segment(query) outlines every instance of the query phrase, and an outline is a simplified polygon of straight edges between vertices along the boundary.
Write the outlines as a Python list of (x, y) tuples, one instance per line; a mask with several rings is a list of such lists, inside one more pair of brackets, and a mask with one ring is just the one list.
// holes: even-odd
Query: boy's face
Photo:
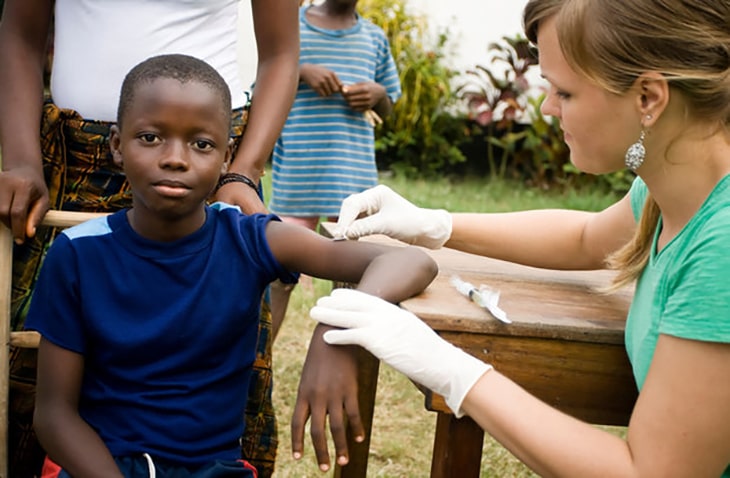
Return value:
[(220, 175), (226, 169), (232, 150), (229, 138), (230, 111), (224, 111), (223, 102), (209, 86), (193, 81), (183, 83), (169, 78), (159, 78), (149, 82), (142, 82), (136, 88), (120, 125), (112, 129), (110, 143), (115, 162), (122, 165), (132, 188), (135, 217), (143, 214), (149, 219), (176, 220), (199, 214), (204, 208), (206, 198), (212, 193)]

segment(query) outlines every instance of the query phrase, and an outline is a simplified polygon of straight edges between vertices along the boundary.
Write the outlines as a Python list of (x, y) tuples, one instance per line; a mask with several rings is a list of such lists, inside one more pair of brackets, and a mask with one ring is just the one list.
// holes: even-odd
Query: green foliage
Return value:
[(565, 167), (570, 164), (570, 152), (563, 139), (563, 134), (556, 119), (542, 115), (540, 107), (546, 95), (542, 94), (537, 97), (528, 97), (526, 111), (527, 117), (527, 122), (520, 133), (506, 135), (498, 140), (500, 144), (510, 155), (513, 162), (513, 168), (517, 176), (532, 185), (547, 189), (551, 184), (564, 183), (568, 172)]
[(486, 132), (488, 172), (492, 178), (504, 178), (509, 164), (527, 134), (517, 121), (524, 117), (529, 105), (529, 98), (527, 91), (530, 85), (525, 75), (536, 62), (536, 57), (531, 51), (529, 41), (518, 36), (514, 38), (504, 37), (502, 41), (491, 43), (488, 48), (489, 68), (478, 64), (474, 69), (466, 71), (466, 80), (457, 92), (466, 103), (470, 117)]
[(357, 4), (360, 14), (382, 28), (388, 37), (393, 55), (398, 67), (403, 92), (393, 111), (376, 132), (376, 148), (378, 152), (378, 165), (380, 169), (391, 169), (407, 175), (432, 175), (456, 164), (464, 162), (465, 158), (459, 147), (472, 132), (461, 120), (451, 112), (458, 99), (450, 85), (457, 72), (446, 66), (444, 60), (448, 48), (447, 36), (444, 32), (437, 38), (434, 45), (430, 45), (425, 18), (407, 12), (405, 0), (362, 0)]
[[(487, 172), (491, 179), (508, 179), (543, 189), (591, 188), (623, 194), (627, 191), (634, 176), (628, 170), (601, 176), (588, 175), (577, 170), (570, 162), (570, 153), (557, 120), (544, 116), (540, 109), (545, 93), (535, 95), (535, 85), (530, 84), (528, 74), (537, 66), (537, 57), (528, 40), (520, 35), (506, 36), (488, 46), (486, 65), (478, 65), (464, 73), (466, 81), (457, 89), (452, 86), (461, 74), (447, 66), (445, 61), (452, 47), (447, 41), (447, 32), (443, 32), (434, 39), (429, 36), (425, 17), (409, 13), (406, 0), (360, 0), (357, 7), (360, 14), (382, 28), (387, 35), (399, 72), (403, 93), (392, 113), (376, 130), (376, 145), (378, 168), (409, 177), (457, 176), (471, 172)], [(465, 152), (469, 149), (484, 149), (484, 157), (467, 157)], [(466, 104), (466, 113), (460, 113)]]
[(545, 98), (545, 92), (536, 96), (528, 80), (527, 73), (537, 65), (537, 58), (526, 39), (518, 35), (514, 37), (505, 37), (489, 46), (489, 64), (502, 72), (500, 76), (488, 67), (478, 66), (466, 74), (470, 79), (459, 91), (469, 110), (469, 115), (483, 130), (486, 135), (489, 173), (492, 178), (513, 178), (542, 189), (591, 186), (619, 193), (628, 191), (634, 176), (628, 170), (600, 176), (585, 175), (570, 163), (570, 152), (563, 139), (563, 134), (556, 119), (544, 116), (540, 107)]

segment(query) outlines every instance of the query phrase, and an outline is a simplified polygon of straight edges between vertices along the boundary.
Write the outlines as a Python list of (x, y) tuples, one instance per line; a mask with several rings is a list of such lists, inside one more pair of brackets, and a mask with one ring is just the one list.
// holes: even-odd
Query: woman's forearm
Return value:
[(595, 213), (563, 210), (536, 210), (510, 213), (452, 213), (453, 226), (452, 233), (445, 246), (466, 252), (502, 260), (543, 268), (572, 270), (593, 269), (603, 268), (603, 258), (577, 251), (583, 251), (584, 232), (588, 222)]
[(601, 476), (624, 477), (637, 477), (631, 451), (626, 441), (563, 413), (542, 402), (493, 369), (482, 376), (467, 395), (461, 408), (486, 431), (529, 467), (543, 477), (565, 477), (588, 478)]

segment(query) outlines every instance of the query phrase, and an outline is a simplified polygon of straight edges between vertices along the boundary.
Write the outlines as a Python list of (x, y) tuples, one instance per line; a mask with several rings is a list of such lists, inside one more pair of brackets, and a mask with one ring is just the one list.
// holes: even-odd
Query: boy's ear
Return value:
[(109, 140), (110, 148), (113, 159), (114, 164), (119, 167), (123, 167), (123, 161), (122, 154), (120, 149), (121, 145), (121, 134), (119, 129), (116, 124), (111, 126), (110, 131), (110, 135)]
[(221, 175), (226, 173), (232, 161), (235, 144), (234, 138), (230, 138), (227, 146), (224, 161), (221, 167)]

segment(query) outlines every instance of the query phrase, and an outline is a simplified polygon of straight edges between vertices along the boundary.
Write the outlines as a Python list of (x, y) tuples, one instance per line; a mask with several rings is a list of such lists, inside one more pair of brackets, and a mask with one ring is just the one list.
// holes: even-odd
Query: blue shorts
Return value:
[[(149, 469), (152, 460), (143, 455), (138, 456), (115, 458), (115, 460), (125, 478), (249, 478), (258, 478), (257, 469), (244, 460), (214, 461), (210, 465), (195, 469), (176, 466), (170, 466), (154, 462), (154, 476)], [(48, 458), (46, 458), (43, 468), (41, 478), (71, 478), (71, 476)]]

